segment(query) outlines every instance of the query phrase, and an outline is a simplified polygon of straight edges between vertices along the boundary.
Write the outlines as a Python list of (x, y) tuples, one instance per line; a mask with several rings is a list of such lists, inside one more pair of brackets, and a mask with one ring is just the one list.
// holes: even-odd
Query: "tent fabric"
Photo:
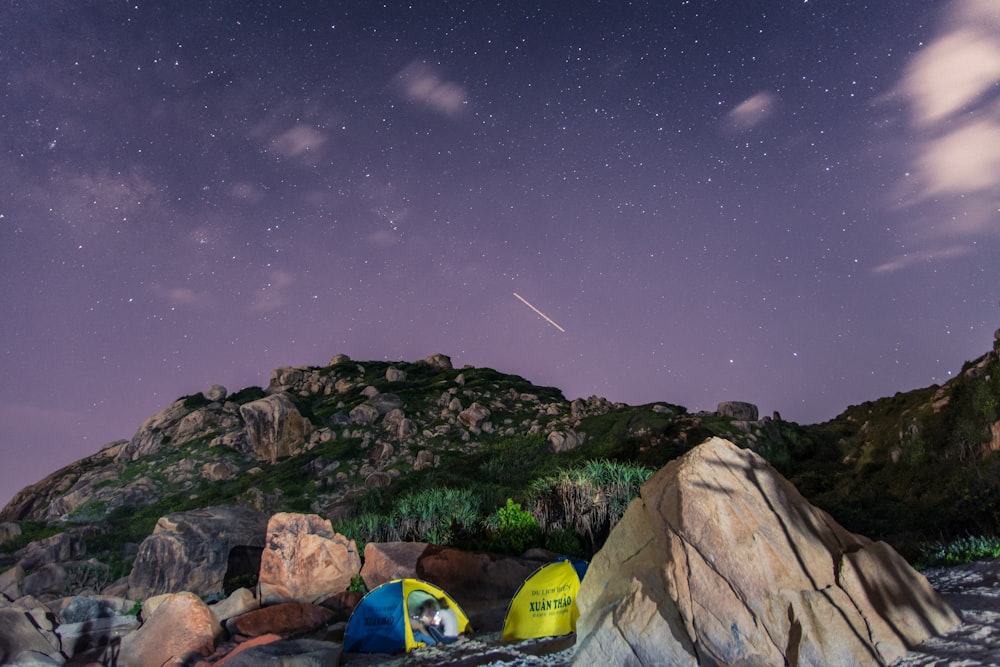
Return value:
[(507, 641), (567, 635), (574, 632), (579, 613), (575, 600), (588, 564), (584, 561), (564, 557), (542, 566), (526, 578), (512, 599), (505, 618), (501, 639)]
[(344, 653), (397, 653), (423, 647), (425, 643), (415, 641), (408, 617), (416, 614), (423, 603), (431, 599), (440, 604), (445, 604), (455, 613), (460, 633), (469, 632), (470, 623), (463, 610), (444, 590), (428, 582), (416, 579), (398, 579), (382, 584), (371, 591), (361, 600), (349, 619), (344, 638), (343, 649)]

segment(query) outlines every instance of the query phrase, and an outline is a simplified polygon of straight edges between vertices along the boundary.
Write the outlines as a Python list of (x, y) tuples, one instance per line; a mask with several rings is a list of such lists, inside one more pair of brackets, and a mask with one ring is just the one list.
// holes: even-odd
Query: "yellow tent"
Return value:
[(565, 559), (555, 561), (542, 566), (526, 579), (512, 599), (507, 612), (501, 638), (505, 641), (565, 635), (575, 632), (576, 622), (579, 615), (576, 600), (582, 575), (586, 568), (586, 562)]

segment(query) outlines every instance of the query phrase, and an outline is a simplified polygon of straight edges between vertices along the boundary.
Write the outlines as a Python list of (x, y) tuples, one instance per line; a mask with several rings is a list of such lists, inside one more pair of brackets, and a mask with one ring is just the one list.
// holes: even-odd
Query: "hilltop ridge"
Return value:
[[(0, 512), (0, 522), (17, 522), (36, 532), (57, 526), (84, 529), (94, 543), (113, 561), (128, 560), (127, 550), (148, 535), (159, 516), (214, 505), (240, 505), (264, 512), (293, 511), (316, 513), (337, 522), (392, 509), (395, 500), (428, 487), (469, 490), (485, 514), (512, 499), (541, 514), (538, 482), (591, 461), (602, 460), (656, 469), (713, 435), (722, 437), (765, 456), (806, 495), (853, 530), (902, 543), (950, 534), (999, 532), (1000, 488), (994, 474), (1000, 449), (998, 333), (995, 349), (970, 363), (951, 381), (851, 407), (827, 423), (803, 426), (774, 416), (760, 418), (754, 404), (723, 402), (715, 412), (688, 413), (686, 407), (660, 402), (633, 407), (594, 396), (568, 400), (558, 388), (537, 386), (524, 378), (487, 368), (454, 368), (449, 357), (440, 353), (415, 362), (358, 361), (336, 354), (326, 366), (282, 367), (272, 370), (267, 387), (248, 387), (232, 393), (218, 384), (180, 398), (146, 420), (129, 440), (117, 441), (21, 490)], [(599, 547), (599, 534), (586, 547)]]

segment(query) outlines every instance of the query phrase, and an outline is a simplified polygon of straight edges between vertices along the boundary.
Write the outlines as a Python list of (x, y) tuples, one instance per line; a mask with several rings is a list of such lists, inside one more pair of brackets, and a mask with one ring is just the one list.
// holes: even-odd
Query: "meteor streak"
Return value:
[(564, 329), (525, 299), (515, 292), (514, 291), (513, 295), (537, 314), (554, 327), (561, 332), (565, 333), (565, 329)]

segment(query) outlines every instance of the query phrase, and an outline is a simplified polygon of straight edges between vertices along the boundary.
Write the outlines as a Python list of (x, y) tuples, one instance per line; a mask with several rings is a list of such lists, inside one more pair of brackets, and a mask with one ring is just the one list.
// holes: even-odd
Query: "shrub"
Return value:
[(560, 471), (557, 475), (536, 480), (529, 491), (534, 499), (533, 512), (546, 536), (569, 529), (585, 542), (592, 554), (603, 543), (611, 529), (620, 519), (630, 502), (637, 494), (642, 483), (651, 476), (652, 470), (641, 466), (601, 459), (589, 461), (574, 469)]
[(356, 542), (360, 551), (367, 542), (398, 541), (423, 541), (435, 544), (451, 544), (461, 536), (474, 532), (480, 520), (480, 500), (471, 490), (444, 488), (430, 488), (398, 497), (386, 513), (368, 511), (337, 523), (337, 531)]
[(930, 543), (923, 545), (918, 563), (921, 567), (946, 566), (957, 565), (982, 560), (1000, 557), (1000, 537), (968, 536), (945, 543)]
[(539, 544), (541, 539), (541, 528), (537, 520), (531, 512), (522, 509), (521, 505), (508, 498), (505, 505), (494, 512), (484, 522), (488, 535), (488, 549), (496, 551), (517, 555), (521, 554), (529, 548)]

